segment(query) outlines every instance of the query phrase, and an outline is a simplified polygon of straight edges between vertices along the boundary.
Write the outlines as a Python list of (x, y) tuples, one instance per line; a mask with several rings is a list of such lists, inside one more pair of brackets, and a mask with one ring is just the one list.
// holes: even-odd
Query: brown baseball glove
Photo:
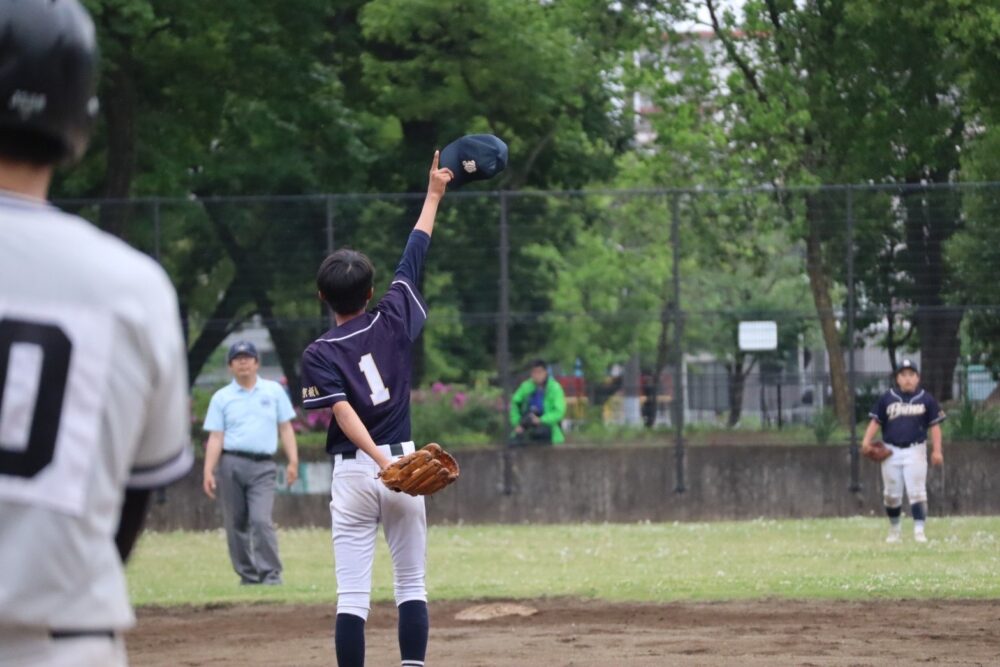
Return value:
[(877, 463), (880, 463), (892, 455), (892, 451), (880, 441), (873, 441), (867, 450), (863, 449), (862, 452), (865, 457)]
[(459, 476), (459, 467), (455, 459), (436, 443), (431, 443), (423, 448), (399, 459), (378, 474), (382, 481), (392, 491), (403, 492), (413, 496), (434, 494), (455, 481)]

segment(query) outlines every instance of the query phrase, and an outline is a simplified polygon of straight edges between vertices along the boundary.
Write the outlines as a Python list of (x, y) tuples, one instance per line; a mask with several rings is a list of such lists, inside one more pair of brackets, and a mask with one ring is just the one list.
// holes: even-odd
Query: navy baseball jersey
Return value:
[[(391, 286), (374, 309), (328, 331), (305, 350), (302, 361), (303, 406), (307, 409), (329, 408), (339, 401), (349, 401), (377, 445), (410, 441), (410, 389), (412, 344), (421, 332), (427, 317), (427, 307), (417, 287), (430, 238), (425, 232), (413, 231), (410, 236)], [(326, 449), (331, 455), (358, 449), (332, 420), (328, 431)]]
[(869, 415), (881, 425), (883, 440), (888, 444), (903, 446), (926, 441), (927, 429), (931, 426), (945, 420), (945, 415), (935, 399), (922, 389), (913, 394), (903, 393), (890, 389), (878, 400)]

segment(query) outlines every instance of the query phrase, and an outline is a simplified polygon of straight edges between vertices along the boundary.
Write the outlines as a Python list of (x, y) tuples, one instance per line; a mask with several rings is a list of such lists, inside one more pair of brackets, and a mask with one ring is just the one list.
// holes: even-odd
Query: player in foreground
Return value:
[[(308, 409), (332, 408), (334, 418), (329, 428), (326, 448), (333, 461), (331, 513), (338, 593), (335, 644), (339, 667), (361, 667), (365, 656), (365, 625), (370, 607), (371, 582), (377, 526), (382, 522), (394, 565), (395, 599), (399, 612), (398, 631), (402, 667), (423, 667), (430, 628), (425, 585), (426, 518), (423, 494), (435, 491), (457, 478), (457, 469), (444, 469), (439, 461), (450, 459), (436, 444), (414, 453), (410, 424), (411, 348), (427, 320), (427, 307), (417, 288), (435, 222), (438, 205), (455, 173), (439, 166), (439, 155), (436, 151), (431, 168), (428, 188), (422, 211), (409, 239), (389, 290), (370, 313), (365, 308), (373, 296), (374, 267), (361, 252), (342, 248), (325, 259), (316, 277), (320, 298), (332, 308), (336, 325), (305, 350), (302, 362), (303, 405)], [(400, 480), (400, 465), (392, 463), (402, 457), (415, 463), (412, 467), (426, 472), (426, 487), (410, 491)], [(399, 488), (415, 493), (397, 493)]]
[(55, 166), (82, 157), (98, 108), (95, 92), (97, 52), (93, 22), (77, 0), (8, 0), (0, 3), (0, 223), (3, 241), (0, 245), (0, 665), (110, 667), (127, 664), (122, 634), (134, 621), (122, 567), (141, 529), (151, 489), (164, 486), (186, 473), (194, 460), (189, 446), (186, 359), (175, 292), (162, 269), (151, 259), (78, 218), (60, 212), (45, 201)]
[[(927, 438), (929, 433), (932, 445), (931, 462), (937, 466), (943, 465), (942, 440), (940, 424), (946, 417), (934, 397), (919, 388), (920, 377), (917, 367), (909, 360), (904, 360), (897, 369), (895, 378), (899, 390), (890, 389), (882, 395), (870, 412), (871, 420), (862, 439), (862, 453), (872, 458), (880, 459), (884, 490), (884, 502), (890, 523), (890, 531), (886, 540), (889, 544), (901, 542), (901, 512), (904, 489), (911, 506), (911, 514), (914, 520), (914, 538), (916, 542), (926, 542), (925, 525), (927, 514)], [(881, 427), (885, 453), (883, 458), (874, 452), (878, 449), (884, 449), (873, 444), (873, 438)]]

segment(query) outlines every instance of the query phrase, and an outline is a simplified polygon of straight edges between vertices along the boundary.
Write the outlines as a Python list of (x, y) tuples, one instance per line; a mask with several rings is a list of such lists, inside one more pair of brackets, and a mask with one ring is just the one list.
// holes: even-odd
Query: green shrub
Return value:
[(831, 408), (825, 408), (816, 414), (812, 425), (813, 433), (818, 444), (823, 445), (828, 444), (838, 427), (839, 423), (835, 414)]
[(971, 440), (994, 441), (1000, 440), (1000, 410), (982, 405), (977, 405), (969, 401), (963, 401), (955, 412), (949, 414), (943, 426), (947, 438), (954, 440)]
[(500, 391), (486, 387), (466, 389), (456, 385), (450, 386), (435, 382), (431, 387), (413, 392), (411, 399), (411, 421), (414, 440), (419, 444), (434, 441), (450, 448), (485, 445), (504, 442), (506, 436)]

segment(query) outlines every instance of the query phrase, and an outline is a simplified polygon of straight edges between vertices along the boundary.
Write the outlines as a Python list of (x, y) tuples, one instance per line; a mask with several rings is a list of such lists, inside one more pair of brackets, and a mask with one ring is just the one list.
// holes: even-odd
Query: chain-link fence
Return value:
[[(506, 441), (506, 406), (536, 358), (543, 359), (566, 393), (569, 440), (615, 442), (648, 434), (702, 441), (726, 440), (728, 434), (783, 430), (824, 441), (855, 433), (877, 395), (889, 386), (895, 364), (906, 357), (920, 366), (923, 386), (942, 401), (975, 406), (995, 399), (1000, 335), (1000, 293), (994, 269), (1000, 256), (1000, 184), (953, 185), (911, 184), (787, 189), (448, 193), (442, 205), (422, 287), (433, 314), (415, 352), (414, 386), (423, 388), (414, 399), (449, 403), (427, 417), (437, 426), (475, 403), (482, 426), (467, 422), (465, 437)], [(220, 347), (234, 335), (255, 338), (264, 347), (264, 369), (284, 376), (296, 397), (300, 351), (331, 324), (316, 295), (315, 272), (324, 255), (344, 245), (367, 252), (376, 266), (376, 290), (385, 289), (423, 201), (420, 195), (326, 195), (322, 196), (59, 202), (65, 209), (86, 217), (161, 261), (178, 289), (188, 340), (192, 382), (214, 384), (227, 377)], [(739, 345), (740, 322), (776, 322), (775, 349), (748, 351)]]

